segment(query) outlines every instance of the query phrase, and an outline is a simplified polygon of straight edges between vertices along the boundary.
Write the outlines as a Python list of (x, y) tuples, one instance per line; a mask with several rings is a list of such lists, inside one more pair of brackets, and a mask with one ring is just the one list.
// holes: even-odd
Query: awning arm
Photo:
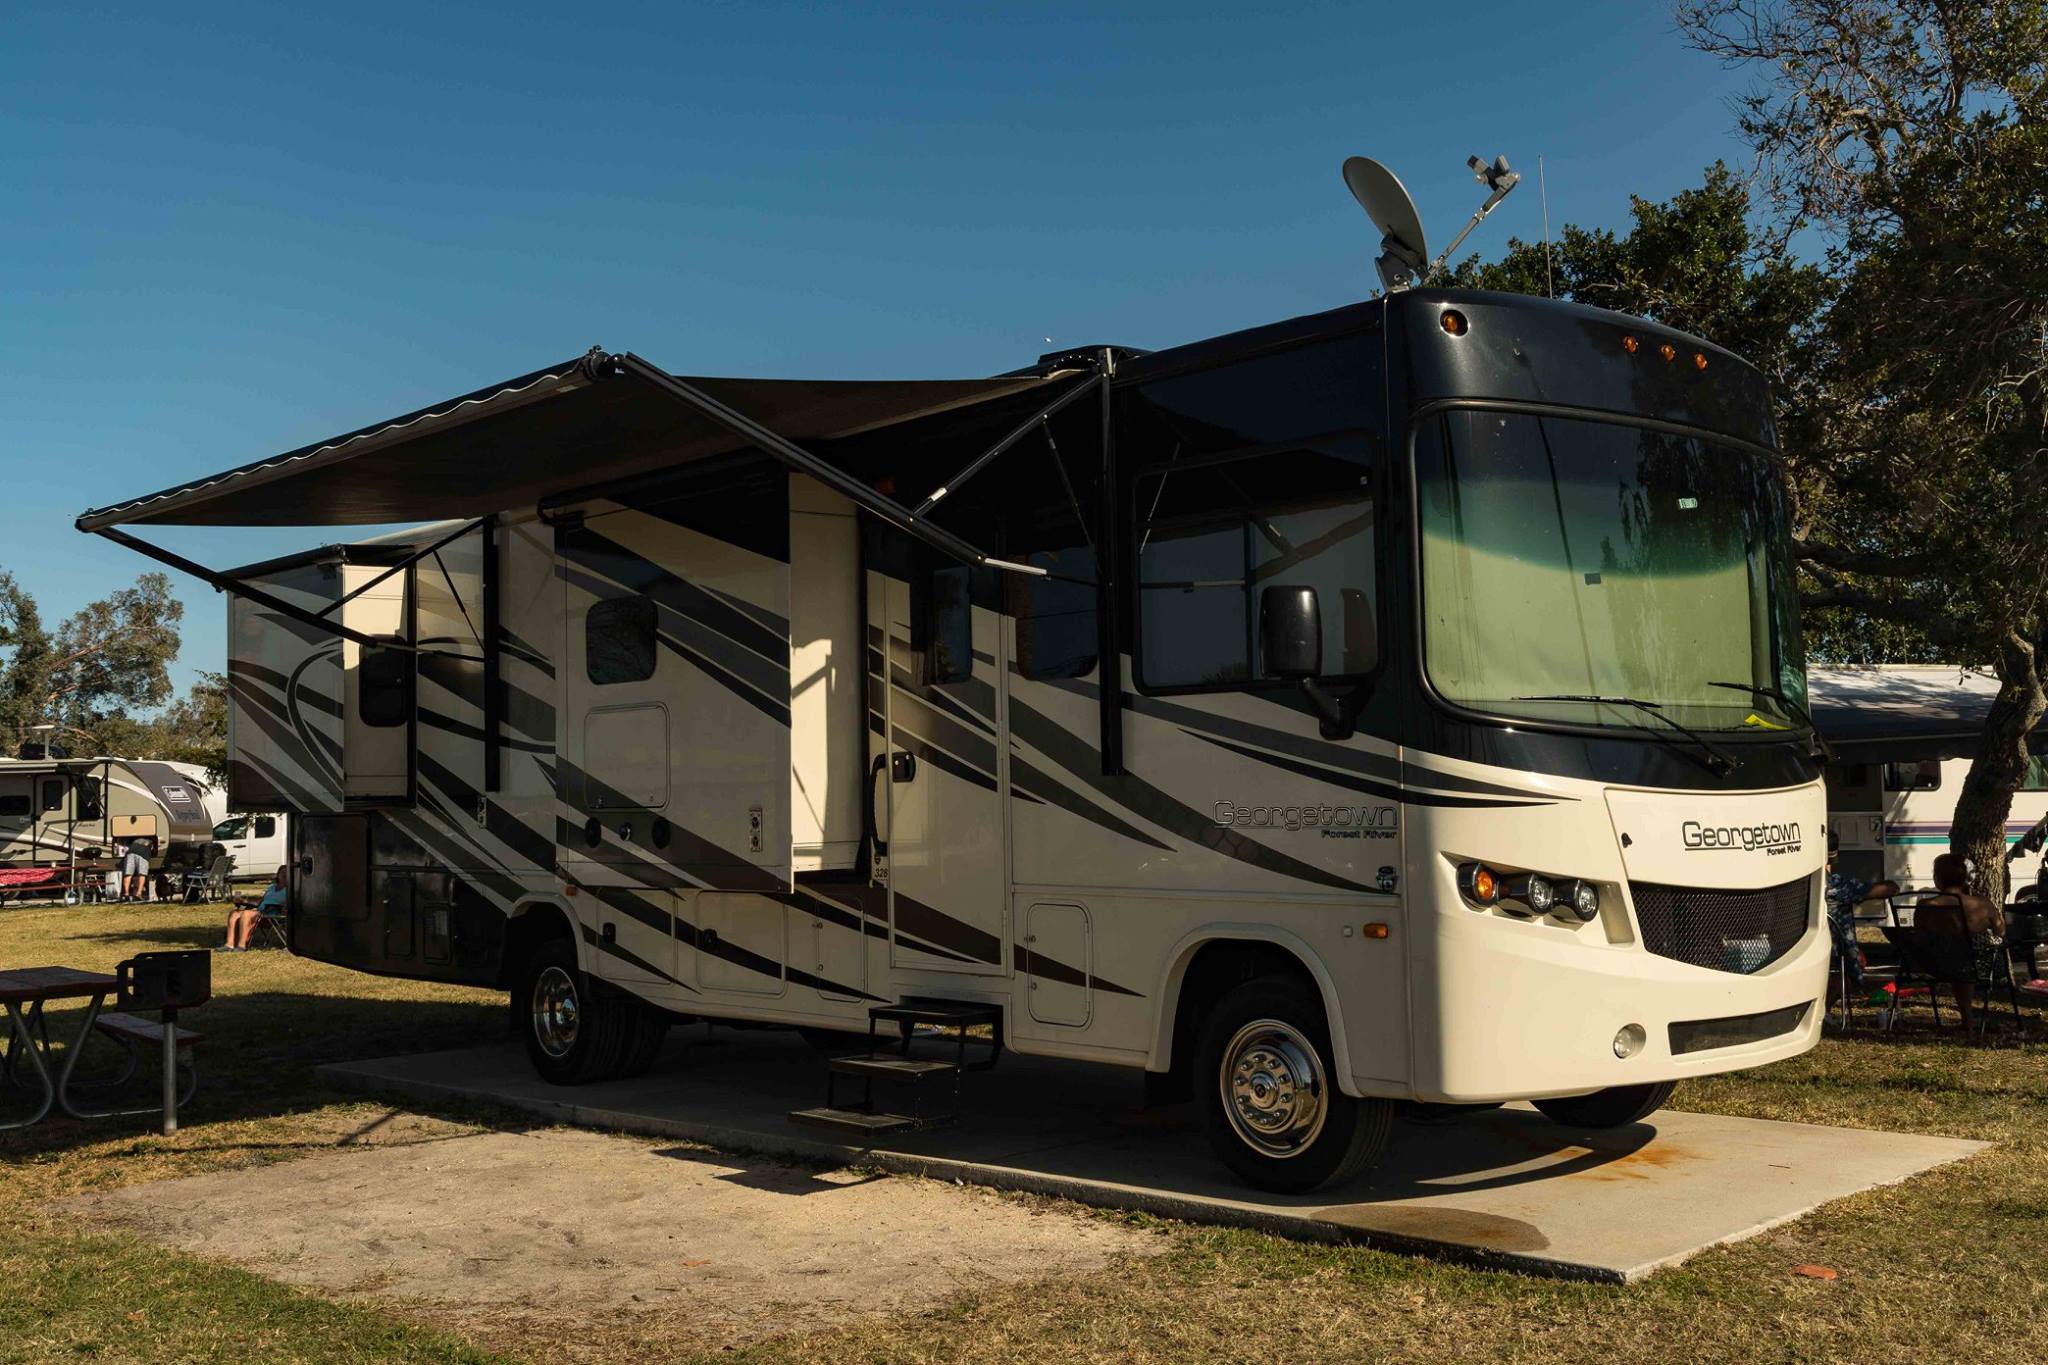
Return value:
[(94, 533), (207, 583), (215, 589), (241, 597), (306, 625), (367, 646), (381, 648), (411, 648), (388, 638), (378, 638), (350, 628), (315, 612), (138, 538), (113, 526), (103, 526)]
[(480, 518), (466, 523), (443, 538), (397, 562), (375, 577), (321, 609), (318, 615), (324, 618), (385, 581), (429, 556), (456, 540), (481, 528), (487, 519)]
[(609, 360), (619, 373), (639, 378), (736, 435), (747, 444), (773, 456), (792, 468), (801, 471), (891, 524), (954, 557), (971, 564), (1037, 576), (1048, 576), (1045, 570), (996, 558), (831, 464), (816, 457), (785, 438), (692, 385), (661, 370), (632, 353), (614, 353)]
[(1097, 373), (1078, 382), (971, 461), (950, 479), (938, 486), (912, 511), (912, 515), (921, 517), (929, 514), (936, 505), (1036, 428), (1045, 423), (1070, 404), (1108, 381), (1107, 374)]

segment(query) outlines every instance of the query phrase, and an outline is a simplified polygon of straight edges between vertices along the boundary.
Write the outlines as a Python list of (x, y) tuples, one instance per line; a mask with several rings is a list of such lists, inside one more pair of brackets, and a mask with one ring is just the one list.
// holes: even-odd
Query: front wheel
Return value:
[(1534, 1100), (1535, 1107), (1548, 1118), (1563, 1125), (1596, 1129), (1616, 1128), (1640, 1121), (1664, 1106), (1676, 1088), (1676, 1081), (1605, 1088), (1585, 1095)]
[(1331, 1080), (1334, 1070), (1324, 1010), (1312, 987), (1290, 976), (1269, 976), (1244, 983), (1223, 996), (1205, 1020), (1196, 1052), (1196, 1077), (1206, 1135), (1222, 1160), (1249, 1185), (1276, 1192), (1299, 1193), (1348, 1180), (1368, 1167), (1383, 1151), (1391, 1131), (1392, 1100), (1344, 1096)]
[(573, 946), (566, 939), (550, 939), (537, 947), (527, 961), (514, 999), (527, 1052), (537, 1072), (550, 1083), (564, 1085), (600, 1080), (616, 1073), (623, 1061), (633, 1022), (620, 1002), (597, 998), (577, 965)]

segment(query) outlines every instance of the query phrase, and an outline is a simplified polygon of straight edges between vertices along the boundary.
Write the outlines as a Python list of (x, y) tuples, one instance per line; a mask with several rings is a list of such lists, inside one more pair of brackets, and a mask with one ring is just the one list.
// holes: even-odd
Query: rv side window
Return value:
[(1016, 623), (1017, 663), (1021, 676), (1036, 679), (1077, 678), (1095, 671), (1098, 647), (1094, 552), (1083, 545), (1064, 549), (1028, 551), (1018, 557), (1021, 562), (1044, 568), (1062, 577), (1005, 574), (1008, 608)]
[(1136, 662), (1140, 685), (1148, 690), (1229, 689), (1263, 681), (1259, 632), (1261, 594), (1268, 587), (1312, 587), (1320, 610), (1323, 676), (1359, 678), (1380, 665), (1375, 473), (1384, 438), (1382, 341), (1378, 334), (1362, 334), (1165, 378), (1134, 387), (1119, 396), (1116, 460), (1131, 473), (1128, 501), (1137, 595)]
[(31, 801), (29, 795), (24, 792), (0, 792), (0, 819), (12, 818), (17, 819), (28, 817), (31, 813)]
[(43, 780), (41, 805), (44, 812), (62, 811), (66, 800), (66, 782), (60, 778), (52, 778)]
[(275, 817), (265, 815), (256, 817), (253, 822), (252, 838), (265, 839), (272, 837), (276, 831)]
[(77, 780), (77, 818), (82, 821), (98, 820), (102, 817), (101, 782), (98, 777), (82, 777)]
[(643, 681), (653, 676), (656, 666), (657, 630), (657, 608), (652, 600), (641, 595), (603, 600), (593, 604), (585, 615), (586, 678), (594, 685), (608, 685)]
[(386, 728), (405, 724), (410, 719), (413, 697), (413, 661), (411, 651), (400, 645), (379, 645), (363, 647), (358, 670), (358, 708), (363, 724), (373, 727)]
[(1884, 770), (1884, 789), (1889, 792), (1928, 791), (1938, 790), (1941, 785), (1941, 764), (1939, 760), (1921, 760), (1916, 762), (1895, 762), (1886, 764)]
[(2048, 791), (2048, 759), (2030, 755), (2028, 760), (2027, 769), (2018, 790), (2031, 792)]
[(933, 684), (957, 683), (969, 680), (973, 672), (971, 614), (970, 569), (963, 565), (949, 565), (932, 571), (927, 580), (928, 613), (925, 658), (926, 682)]

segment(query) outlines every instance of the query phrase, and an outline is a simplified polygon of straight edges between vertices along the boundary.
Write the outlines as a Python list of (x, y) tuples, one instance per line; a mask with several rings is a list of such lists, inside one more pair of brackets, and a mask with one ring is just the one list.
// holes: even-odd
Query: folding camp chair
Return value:
[(289, 943), (285, 928), (285, 915), (281, 913), (275, 914), (265, 912), (259, 916), (251, 936), (250, 946), (254, 947), (266, 939), (270, 940), (275, 947), (289, 951)]
[(1987, 1026), (2001, 976), (2016, 1025), (2022, 1020), (2009, 968), (2000, 972), (2004, 954), (1997, 955), (1988, 971), (1979, 962), (1970, 935), (1940, 931), (1925, 926), (1905, 927), (1886, 926), (1882, 933), (1899, 952), (1897, 987), (1890, 1018), (1893, 1023), (1903, 1009), (1909, 984), (1925, 986), (1937, 1028), (1944, 1027), (1939, 1006), (1939, 988), (1945, 984), (1953, 990), (1966, 983), (1976, 988), (1980, 1002), (1976, 1031), (1980, 1038)]
[(229, 876), (233, 862), (232, 856), (223, 852), (216, 855), (206, 867), (188, 870), (184, 878), (182, 899), (185, 904), (221, 901), (229, 898)]

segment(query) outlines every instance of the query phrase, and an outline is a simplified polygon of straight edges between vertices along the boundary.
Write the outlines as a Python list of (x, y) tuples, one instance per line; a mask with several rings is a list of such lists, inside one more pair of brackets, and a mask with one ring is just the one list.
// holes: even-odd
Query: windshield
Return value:
[(1452, 410), (1426, 422), (1417, 439), (1425, 661), (1433, 687), (1451, 702), (1495, 714), (1632, 728), (1657, 725), (1642, 707), (1599, 698), (1631, 698), (1694, 730), (1759, 733), (1804, 726), (1796, 710), (1770, 692), (1805, 706), (1805, 681), (1782, 492), (1769, 463), (1742, 449), (1701, 437), (1620, 424), (1490, 411)]
[(229, 841), (241, 839), (246, 835), (249, 822), (247, 816), (231, 818), (215, 826), (212, 837), (217, 841)]

